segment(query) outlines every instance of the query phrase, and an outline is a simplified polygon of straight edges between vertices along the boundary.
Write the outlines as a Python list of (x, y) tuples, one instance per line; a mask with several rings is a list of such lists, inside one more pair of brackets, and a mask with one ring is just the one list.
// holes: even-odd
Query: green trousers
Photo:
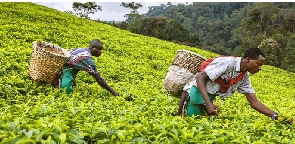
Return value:
[[(186, 108), (187, 115), (190, 116), (205, 115), (206, 113), (206, 109), (205, 102), (201, 94), (200, 93), (199, 89), (196, 87), (194, 86), (190, 88), (190, 90), (189, 99), (185, 108)], [(210, 94), (208, 94), (208, 95), (210, 99), (211, 100), (215, 99), (216, 95)]]
[(66, 67), (63, 68), (63, 71), (60, 78), (60, 88), (64, 89), (64, 88), (66, 89), (66, 93), (70, 93), (73, 92), (73, 88), (72, 84), (73, 82), (73, 78), (72, 69), (70, 69), (70, 68), (66, 66)]

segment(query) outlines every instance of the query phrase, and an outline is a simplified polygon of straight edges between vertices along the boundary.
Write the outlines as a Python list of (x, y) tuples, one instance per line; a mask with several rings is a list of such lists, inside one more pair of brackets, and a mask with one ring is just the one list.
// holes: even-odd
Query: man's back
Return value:
[(67, 66), (73, 69), (74, 76), (81, 70), (85, 71), (92, 75), (97, 74), (98, 72), (96, 68), (96, 66), (91, 54), (90, 50), (87, 48), (77, 48), (70, 51), (71, 55), (70, 59), (67, 63)]

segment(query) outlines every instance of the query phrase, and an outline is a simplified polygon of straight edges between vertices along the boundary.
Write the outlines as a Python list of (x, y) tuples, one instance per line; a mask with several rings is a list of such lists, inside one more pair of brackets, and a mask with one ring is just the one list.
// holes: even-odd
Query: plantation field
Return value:
[[(177, 50), (182, 49), (190, 50), (208, 58), (218, 55), (201, 49), (178, 45), (150, 37), (135, 34), (103, 24), (64, 13), (57, 10), (38, 5), (33, 3), (1, 2), (0, 21), (0, 143), (20, 143), (24, 144), (35, 143), (124, 143), (128, 144), (139, 143), (230, 143), (295, 143), (294, 125), (284, 124), (281, 120), (274, 121), (251, 108), (245, 96), (237, 93), (224, 100), (217, 99), (216, 103), (222, 111), (218, 117), (206, 116), (195, 119), (191, 117), (182, 118), (176, 115), (178, 107), (178, 99), (169, 95), (164, 88), (163, 81), (174, 59)], [(101, 40), (104, 44), (103, 54), (98, 58), (94, 58), (100, 73), (113, 88), (120, 93), (120, 97), (115, 97), (98, 85), (93, 78), (84, 72), (80, 72), (77, 77), (77, 85), (73, 93), (68, 94), (52, 88), (49, 84), (45, 85), (32, 80), (28, 73), (29, 62), (33, 49), (33, 41), (46, 41), (57, 45), (68, 50), (72, 48), (84, 48), (88, 46), (90, 41), (97, 38)], [(264, 65), (262, 71), (249, 77), (260, 101), (270, 108), (278, 112), (280, 117), (289, 118), (294, 117), (295, 97), (294, 73), (290, 73), (271, 66)]]

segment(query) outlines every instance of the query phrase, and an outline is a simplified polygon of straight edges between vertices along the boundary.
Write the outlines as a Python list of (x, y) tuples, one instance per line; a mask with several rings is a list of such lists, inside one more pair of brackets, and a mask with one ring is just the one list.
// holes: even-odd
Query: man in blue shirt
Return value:
[(65, 65), (63, 69), (53, 82), (53, 86), (55, 87), (62, 88), (66, 88), (66, 92), (69, 93), (73, 91), (72, 86), (76, 84), (74, 80), (79, 71), (84, 71), (88, 72), (91, 76), (95, 78), (99, 85), (110, 92), (112, 95), (116, 96), (120, 95), (113, 88), (109, 86), (105, 80), (100, 74), (97, 70), (95, 63), (92, 57), (92, 56), (99, 57), (101, 54), (103, 49), (103, 45), (101, 41), (97, 39), (95, 39), (90, 42), (90, 46), (87, 48), (77, 48), (70, 51), (71, 56), (70, 59)]

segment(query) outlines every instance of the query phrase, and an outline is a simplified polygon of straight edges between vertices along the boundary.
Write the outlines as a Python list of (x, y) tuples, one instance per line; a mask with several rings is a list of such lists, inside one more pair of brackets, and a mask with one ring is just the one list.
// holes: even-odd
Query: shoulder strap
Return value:
[(226, 93), (228, 88), (232, 85), (238, 82), (243, 79), (246, 73), (247, 72), (243, 72), (236, 77), (232, 79), (233, 78), (226, 78), (224, 79), (220, 78), (220, 77), (215, 80), (216, 83), (220, 84), (220, 87), (219, 92)]
[(204, 69), (216, 58), (211, 58), (206, 60), (201, 64), (200, 68), (200, 72), (204, 71)]
[(219, 77), (214, 81), (219, 84), (220, 84), (220, 87), (219, 92), (226, 93), (228, 88), (232, 85), (238, 82), (243, 79), (246, 74), (246, 72), (244, 72), (240, 73), (237, 77), (233, 78), (229, 78), (231, 77), (223, 79), (220, 77)]

